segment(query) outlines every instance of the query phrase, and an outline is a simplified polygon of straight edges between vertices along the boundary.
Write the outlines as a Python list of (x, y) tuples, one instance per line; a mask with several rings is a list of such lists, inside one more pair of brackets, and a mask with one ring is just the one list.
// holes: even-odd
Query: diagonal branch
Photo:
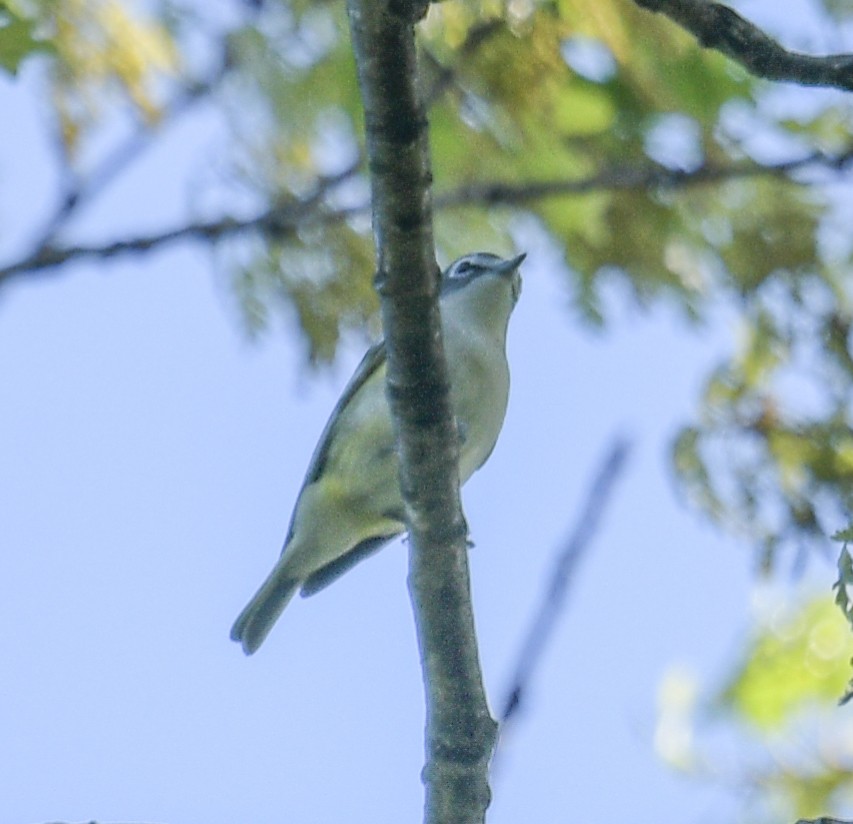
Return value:
[(124, 173), (150, 148), (165, 129), (175, 124), (215, 91), (231, 68), (231, 63), (227, 45), (222, 49), (222, 56), (206, 78), (191, 83), (180, 90), (164, 108), (156, 126), (142, 125), (128, 137), (110, 150), (86, 177), (79, 177), (69, 172), (59, 203), (53, 214), (48, 217), (34, 244), (36, 249), (48, 249), (57, 235), (79, 210), (99, 196), (117, 178)]
[(615, 482), (622, 473), (630, 451), (630, 443), (624, 439), (617, 439), (610, 449), (589, 490), (585, 505), (570, 537), (556, 559), (547, 590), (522, 646), (508, 692), (499, 716), (503, 729), (521, 708), (540, 659), (563, 608), (578, 565), (589, 546), (598, 529), (601, 517), (610, 497)]
[(703, 47), (717, 50), (736, 61), (756, 77), (778, 82), (790, 82), (807, 86), (831, 87), (847, 91), (853, 90), (853, 54), (842, 54), (817, 57), (787, 50), (763, 31), (727, 6), (706, 0), (633, 0), (636, 4), (650, 11), (663, 14), (694, 35)]
[(422, 52), (422, 60), (433, 69), (434, 76), (424, 96), (424, 104), (429, 109), (456, 80), (456, 66), (477, 52), (493, 36), (507, 27), (507, 22), (502, 18), (492, 18), (480, 22), (472, 27), (468, 32), (464, 41), (456, 51), (454, 63), (445, 66), (433, 56), (428, 49), (424, 48)]

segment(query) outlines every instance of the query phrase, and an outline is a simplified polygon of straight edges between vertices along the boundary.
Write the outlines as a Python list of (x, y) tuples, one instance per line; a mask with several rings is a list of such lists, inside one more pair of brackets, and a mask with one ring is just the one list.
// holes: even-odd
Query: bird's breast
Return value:
[(453, 406), (462, 440), (460, 459), (460, 480), (463, 484), (485, 461), (494, 447), (503, 424), (508, 402), (509, 386), (509, 371), (503, 343), (469, 333), (462, 336), (445, 336), (452, 391)]

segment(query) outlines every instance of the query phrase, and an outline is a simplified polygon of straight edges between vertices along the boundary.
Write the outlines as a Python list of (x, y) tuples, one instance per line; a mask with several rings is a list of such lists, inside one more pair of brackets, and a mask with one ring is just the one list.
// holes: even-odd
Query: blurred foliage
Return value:
[(735, 711), (764, 734), (778, 729), (801, 710), (815, 703), (834, 707), (842, 695), (848, 678), (848, 662), (853, 652), (853, 641), (842, 618), (829, 599), (821, 598), (804, 604), (792, 614), (774, 615), (769, 624), (756, 634), (747, 650), (745, 659), (720, 695), (721, 707)]
[(718, 366), (706, 382), (699, 421), (681, 432), (674, 445), (675, 466), (690, 493), (712, 516), (734, 526), (761, 546), (763, 567), (771, 570), (779, 547), (788, 542), (805, 554), (816, 545), (826, 547), (824, 538), (846, 521), (853, 488), (853, 433), (850, 426), (849, 393), (853, 367), (849, 352), (850, 318), (847, 299), (820, 274), (793, 276), (784, 269), (750, 291), (748, 302), (737, 321), (739, 342), (734, 356)]
[(39, 34), (37, 16), (31, 8), (21, 0), (0, 0), (0, 67), (10, 73), (16, 74), (25, 58), (42, 53), (50, 54), (54, 51), (52, 42)]
[(164, 22), (145, 18), (138, 8), (121, 0), (14, 0), (30, 9), (33, 27), (50, 46), (54, 55), (52, 66), (52, 97), (61, 137), (61, 144), (70, 161), (78, 150), (80, 142), (110, 118), (116, 105), (127, 105), (148, 126), (156, 125), (162, 114), (161, 92), (157, 87), (163, 78), (176, 76), (180, 69), (179, 46)]
[[(760, 548), (761, 569), (772, 570), (783, 547), (793, 547), (800, 562), (850, 520), (853, 462), (850, 262), (853, 247), (835, 187), (846, 172), (723, 173), (773, 157), (787, 159), (850, 150), (850, 96), (764, 83), (694, 40), (665, 17), (644, 12), (631, 0), (446, 0), (433, 6), (418, 29), (423, 57), (421, 84), (429, 107), (436, 199), (451, 203), (436, 216), (437, 247), (443, 263), (476, 247), (507, 252), (520, 218), (534, 219), (565, 254), (562, 276), (570, 287), (577, 319), (603, 327), (613, 316), (617, 294), (638, 307), (674, 306), (690, 325), (721, 319), (732, 328), (731, 350), (708, 376), (696, 412), (674, 441), (674, 464), (684, 490), (716, 522), (741, 533)], [(280, 204), (305, 203), (306, 219), (295, 232), (262, 232), (223, 243), (227, 268), (249, 328), (260, 332), (279, 311), (299, 324), (313, 364), (333, 359), (342, 335), (375, 319), (368, 184), (363, 162), (363, 122), (343, 2), (276, 0), (209, 5), (177, 0), (5, 0), (0, 63), (13, 72), (28, 54), (47, 47), (58, 130), (68, 166), (105, 138), (116, 118), (130, 119), (143, 132), (154, 127), (180, 92), (203, 86), (232, 131), (215, 186), (255, 215)], [(467, 184), (512, 185), (517, 196), (494, 204), (458, 196)], [(813, 3), (815, 18), (833, 32), (853, 14), (850, 2)], [(566, 184), (599, 179), (610, 180), (570, 195), (528, 196), (534, 184)], [(686, 186), (681, 177), (699, 170), (721, 173)], [(213, 67), (227, 67), (220, 81), (208, 83)]]
[[(295, 312), (300, 327), (311, 342), (309, 356), (312, 361), (329, 361), (334, 357), (342, 328), (377, 331), (378, 297), (373, 287), (372, 272), (372, 247), (364, 242), (363, 237), (343, 224), (316, 230), (321, 237), (300, 236), (294, 240), (259, 244), (253, 265), (239, 270), (234, 279), (234, 287), (243, 307), (245, 319), (250, 332), (256, 333), (267, 326), (271, 309), (278, 307), (286, 312)], [(341, 270), (350, 272), (348, 277), (340, 277)]]
[[(853, 640), (842, 616), (828, 597), (806, 598), (796, 597), (792, 605), (787, 599), (770, 598), (738, 665), (718, 692), (703, 696), (694, 680), (681, 670), (671, 671), (662, 684), (656, 742), (660, 755), (674, 768), (693, 777), (730, 788), (742, 802), (740, 818), (752, 822), (790, 821), (827, 815), (849, 816), (853, 810), (853, 720), (847, 710), (837, 707), (848, 677), (848, 662), (853, 652)], [(731, 757), (731, 747), (736, 747), (737, 759)]]

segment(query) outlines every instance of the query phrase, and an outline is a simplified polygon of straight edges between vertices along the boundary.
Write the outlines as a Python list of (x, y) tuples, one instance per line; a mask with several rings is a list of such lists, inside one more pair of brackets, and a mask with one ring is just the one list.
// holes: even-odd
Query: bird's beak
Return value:
[(496, 266), (498, 272), (503, 275), (509, 274), (517, 270), (526, 257), (526, 253), (522, 253), (514, 258), (503, 262), (497, 268)]

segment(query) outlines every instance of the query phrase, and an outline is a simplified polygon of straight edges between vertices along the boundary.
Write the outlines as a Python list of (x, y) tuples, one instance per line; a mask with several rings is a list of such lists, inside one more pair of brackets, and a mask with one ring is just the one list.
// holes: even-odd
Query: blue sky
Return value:
[[(353, 342), (335, 367), (317, 375), (306, 370), (302, 343), (285, 323), (257, 344), (244, 338), (218, 262), (204, 248), (188, 243), (146, 256), (65, 267), (56, 277), (12, 283), (0, 297), (0, 644), (5, 661), (0, 682), (0, 824), (62, 820), (137, 821), (191, 824), (418, 820), (422, 802), (422, 689), (407, 591), (405, 547), (398, 541), (315, 598), (293, 602), (260, 652), (248, 660), (228, 638), (229, 625), (275, 561), (314, 442), (364, 345)], [(614, 435), (630, 433), (636, 446), (519, 721), (505, 745), (489, 822), (607, 820), (629, 814), (641, 820), (719, 820), (732, 800), (673, 776), (652, 753), (657, 687), (666, 668), (682, 662), (711, 684), (723, 673), (749, 620), (752, 560), (747, 548), (715, 532), (679, 502), (666, 457), (674, 428), (694, 411), (702, 376), (735, 342), (737, 331), (726, 319), (694, 331), (663, 309), (642, 317), (619, 307), (619, 324), (599, 335), (578, 324), (551, 252), (533, 237), (508, 345), (514, 385), (504, 431), (491, 460), (465, 487), (463, 500), (475, 547), (470, 561), (487, 691), (499, 705), (524, 632), (545, 586), (553, 554), (572, 526), (599, 461)], [(111, 237), (136, 228), (169, 225), (189, 200), (187, 184), (215, 155), (223, 133), (214, 113), (202, 110), (172, 131), (77, 224), (78, 237)], [(48, 211), (53, 181), (43, 130), (44, 107), (34, 96), (37, 66), (16, 82), (0, 77), (4, 161), (0, 162), (0, 222), (4, 257), (26, 247), (21, 233)]]

